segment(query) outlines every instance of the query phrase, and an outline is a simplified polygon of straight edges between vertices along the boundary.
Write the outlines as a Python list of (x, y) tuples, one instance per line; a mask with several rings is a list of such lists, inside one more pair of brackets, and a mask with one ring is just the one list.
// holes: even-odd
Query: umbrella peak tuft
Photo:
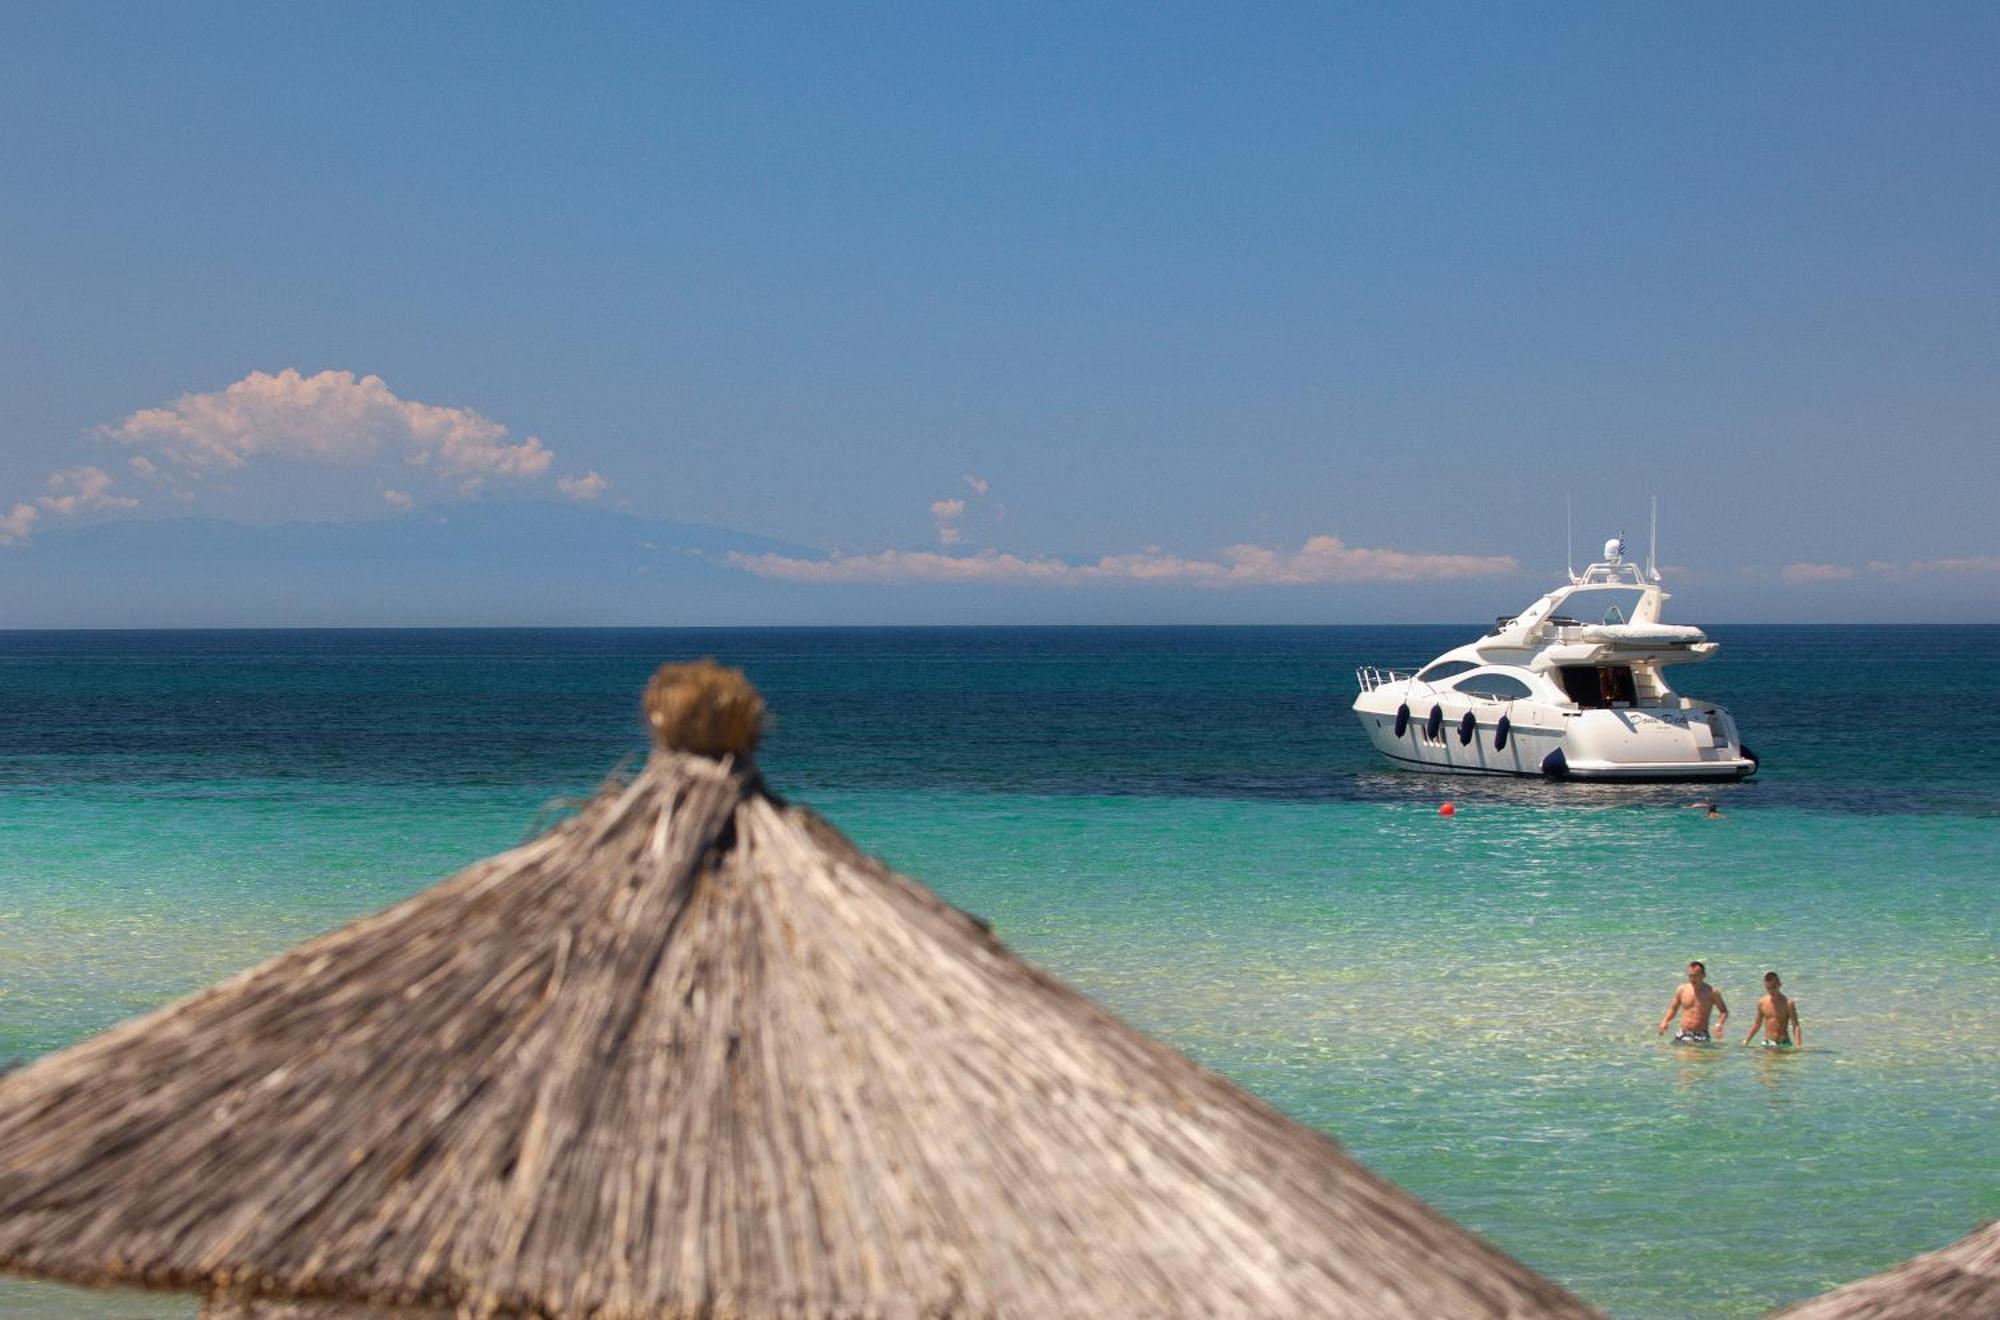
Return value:
[(759, 741), (766, 709), (760, 695), (741, 671), (704, 660), (691, 663), (663, 665), (652, 677), (642, 703), (656, 744), (662, 748), (717, 758), (728, 756), (748, 760)]

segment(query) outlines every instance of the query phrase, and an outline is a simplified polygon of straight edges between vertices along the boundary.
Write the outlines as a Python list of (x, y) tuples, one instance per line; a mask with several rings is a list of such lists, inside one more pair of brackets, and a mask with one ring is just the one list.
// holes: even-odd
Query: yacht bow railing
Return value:
[(1408, 679), (1416, 676), (1417, 670), (1401, 670), (1380, 668), (1373, 666), (1357, 667), (1356, 674), (1357, 682), (1361, 693), (1370, 692), (1383, 685)]

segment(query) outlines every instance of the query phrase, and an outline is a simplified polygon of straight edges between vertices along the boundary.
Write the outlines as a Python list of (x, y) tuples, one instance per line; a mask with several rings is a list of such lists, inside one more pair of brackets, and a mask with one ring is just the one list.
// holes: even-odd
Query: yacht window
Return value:
[(1525, 681), (1507, 674), (1489, 672), (1468, 677), (1455, 684), (1456, 691), (1470, 695), (1500, 700), (1515, 700), (1531, 696), (1532, 689)]
[(1567, 619), (1586, 625), (1605, 624), (1622, 624), (1630, 621), (1645, 594), (1642, 589), (1629, 587), (1585, 587), (1572, 591), (1559, 605), (1556, 612)]
[(1437, 663), (1422, 671), (1418, 676), (1420, 681), (1435, 683), (1478, 667), (1475, 663), (1462, 660), (1451, 660)]

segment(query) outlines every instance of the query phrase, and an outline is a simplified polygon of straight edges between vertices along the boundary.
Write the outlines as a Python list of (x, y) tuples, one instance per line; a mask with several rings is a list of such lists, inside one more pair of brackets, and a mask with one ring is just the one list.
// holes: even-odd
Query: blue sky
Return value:
[[(1971, 5), (1770, 7), (1214, 6), (0, 8), (0, 540), (0, 602), (49, 598), (64, 541), (145, 519), (449, 521), (460, 504), (527, 499), (740, 531), (788, 546), (715, 551), (719, 583), (776, 621), (1475, 618), (1523, 604), (1561, 564), (1562, 495), (1573, 495), (1581, 544), (1641, 525), (1657, 492), (1683, 618), (2000, 620), (2000, 82), (2000, 8)], [(585, 623), (534, 601), (463, 619), (464, 576), (396, 562), (407, 620)], [(149, 583), (147, 622), (199, 622), (241, 567), (213, 555)], [(6, 622), (124, 622), (137, 598), (108, 579), (88, 606)], [(305, 619), (275, 597), (255, 622)], [(126, 529), (134, 574), (156, 552)]]

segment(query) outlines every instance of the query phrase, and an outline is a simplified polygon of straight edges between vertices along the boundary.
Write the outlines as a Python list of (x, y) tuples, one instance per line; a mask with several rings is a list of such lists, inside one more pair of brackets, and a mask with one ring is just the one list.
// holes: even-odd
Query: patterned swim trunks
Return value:
[(1712, 1043), (1711, 1035), (1707, 1030), (1689, 1031), (1683, 1030), (1676, 1033), (1673, 1038), (1673, 1043), (1677, 1045), (1692, 1044), (1705, 1044)]

